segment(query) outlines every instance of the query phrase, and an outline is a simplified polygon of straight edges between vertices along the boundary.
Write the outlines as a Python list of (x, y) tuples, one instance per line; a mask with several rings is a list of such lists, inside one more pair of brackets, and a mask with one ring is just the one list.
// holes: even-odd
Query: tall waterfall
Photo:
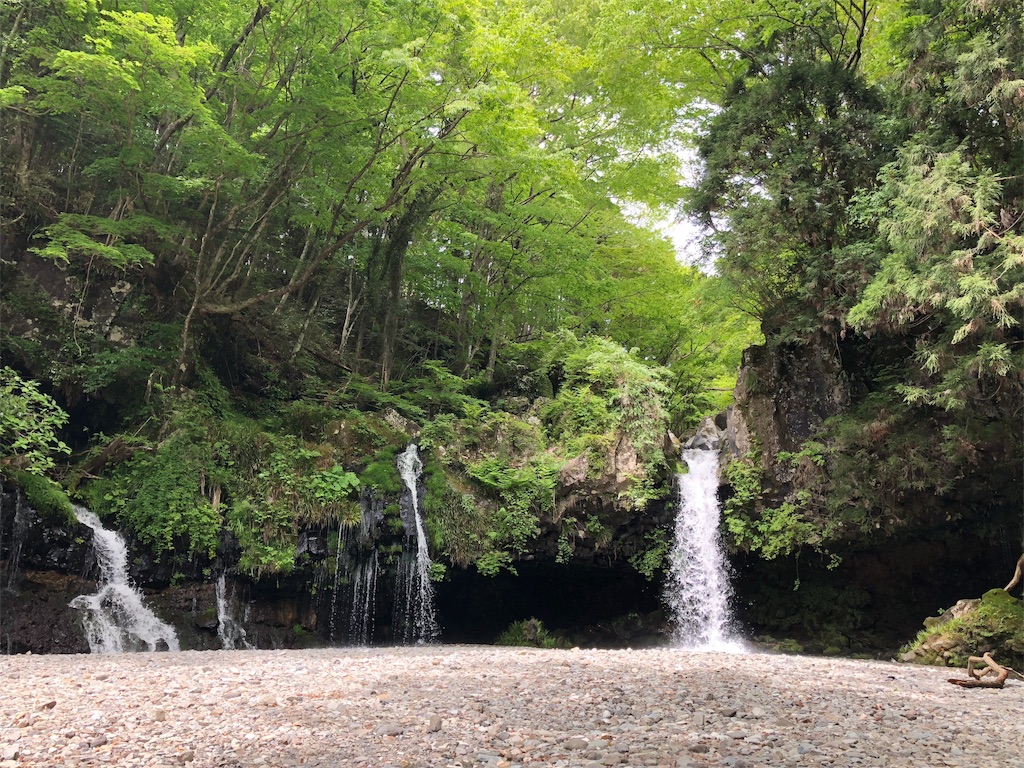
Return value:
[(75, 505), (74, 511), (78, 521), (92, 529), (94, 550), (101, 574), (99, 589), (96, 594), (79, 596), (70, 601), (70, 607), (83, 610), (83, 622), (90, 651), (94, 653), (112, 653), (128, 651), (180, 650), (179, 642), (174, 628), (161, 620), (143, 603), (143, 595), (128, 582), (128, 554), (125, 542), (117, 533), (104, 528), (96, 515), (86, 508)]
[(679, 509), (675, 529), (675, 540), (670, 557), (670, 571), (666, 596), (675, 626), (674, 638), (677, 643), (689, 649), (741, 652), (744, 648), (733, 633), (729, 604), (731, 593), (727, 566), (719, 532), (720, 511), (717, 498), (718, 478), (718, 452), (713, 450), (683, 450), (682, 457), (689, 467), (689, 472), (679, 477)]
[(436, 641), (440, 635), (440, 629), (435, 615), (434, 586), (430, 579), (430, 561), (425, 530), (420, 510), (417, 484), (422, 471), (422, 464), (415, 444), (410, 444), (406, 451), (398, 456), (397, 467), (411, 498), (412, 510), (415, 524), (416, 546), (415, 553), (404, 553), (399, 569), (396, 590), (396, 613), (401, 612), (399, 618), (404, 626), (403, 639), (407, 642), (427, 643)]
[(223, 649), (227, 650), (244, 649), (253, 649), (252, 644), (248, 642), (246, 632), (240, 619), (236, 618), (238, 603), (235, 594), (228, 595), (226, 574), (222, 572), (216, 582), (215, 593), (218, 623), (217, 633)]

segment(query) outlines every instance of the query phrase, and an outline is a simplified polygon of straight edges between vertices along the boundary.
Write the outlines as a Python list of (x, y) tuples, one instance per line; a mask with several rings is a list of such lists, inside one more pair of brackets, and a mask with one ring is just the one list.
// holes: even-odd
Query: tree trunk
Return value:
[(429, 218), (433, 203), (440, 194), (440, 189), (428, 189), (420, 192), (405, 211), (389, 229), (387, 240), (383, 247), (384, 267), (387, 283), (387, 293), (384, 301), (381, 346), (379, 364), (381, 390), (387, 390), (395, 360), (398, 338), (398, 328), (405, 257), (417, 229)]
[(319, 289), (317, 289), (310, 307), (305, 317), (298, 337), (289, 358), (289, 363), (292, 363), (301, 351), (312, 319), (316, 311), (320, 301), (321, 295)]
[(501, 345), (502, 329), (503, 327), (502, 316), (498, 313), (493, 327), (490, 350), (486, 370), (486, 381), (493, 382), (498, 352)]

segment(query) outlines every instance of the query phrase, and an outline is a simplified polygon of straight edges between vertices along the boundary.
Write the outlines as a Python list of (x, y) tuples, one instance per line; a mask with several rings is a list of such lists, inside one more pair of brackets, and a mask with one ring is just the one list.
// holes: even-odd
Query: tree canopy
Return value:
[[(219, 472), (240, 459), (222, 446), (244, 445), (250, 460), (287, 456), (265, 487), (316, 514), (344, 514), (312, 493), (317, 482), (353, 490), (335, 454), (313, 458), (311, 412), (325, 425), (346, 414), (390, 411), (429, 423), (436, 434), (480, 438), (475, 421), (502, 430), (509, 419), (547, 457), (516, 398), (528, 398), (549, 439), (596, 452), (631, 401), (575, 366), (581, 360), (617, 361), (625, 376), (646, 382), (653, 420), (682, 432), (727, 405), (742, 349), (758, 342), (795, 349), (824, 338), (843, 360), (852, 402), (808, 448), (823, 471), (791, 493), (785, 519), (815, 525), (841, 507), (894, 510), (913, 492), (946, 493), (985, 464), (1019, 471), (1020, 439), (1010, 428), (1024, 398), (1024, 184), (1021, 173), (1024, 86), (1021, 0), (824, 0), (691, 3), (674, 0), (282, 0), (229, 3), (222, 0), (18, 0), (0, 5), (0, 196), (4, 379), (25, 405), (7, 429), (19, 442), (1, 455), (46, 472), (65, 442), (83, 456), (112, 433), (148, 440), (167, 454), (133, 457), (107, 502), (147, 529), (147, 509), (123, 490), (161, 466), (200, 526), (219, 521)], [(652, 218), (690, 215), (707, 229), (705, 271), (682, 263), (664, 238), (642, 225), (636, 210)], [(529, 469), (463, 461), (460, 471), (504, 500), (521, 479), (539, 499), (551, 481), (550, 465)], [(243, 503), (234, 508), (237, 531), (268, 522)], [(684, 178), (686, 152), (697, 157), (697, 178)], [(550, 357), (584, 348), (566, 367)], [(200, 412), (224, 428), (189, 423)], [(385, 459), (360, 456), (367, 473)], [(77, 432), (64, 434), (60, 406)], [(642, 420), (647, 451), (652, 421)], [(243, 502), (245, 481), (230, 486)]]

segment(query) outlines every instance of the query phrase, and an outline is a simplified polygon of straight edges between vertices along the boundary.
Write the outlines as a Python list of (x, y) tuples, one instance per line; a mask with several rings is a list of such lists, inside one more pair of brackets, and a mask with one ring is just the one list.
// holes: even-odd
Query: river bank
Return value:
[(127, 768), (281, 766), (494, 766), (723, 766), (963, 766), (997, 768), (1018, 764), (1024, 739), (1024, 684), (1010, 681), (1004, 690), (965, 690), (945, 682), (963, 671), (883, 662), (757, 654), (723, 656), (670, 649), (609, 651), (587, 650), (554, 651), (472, 646), (424, 647), (5, 657), (0, 715), (0, 766), (119, 766)]

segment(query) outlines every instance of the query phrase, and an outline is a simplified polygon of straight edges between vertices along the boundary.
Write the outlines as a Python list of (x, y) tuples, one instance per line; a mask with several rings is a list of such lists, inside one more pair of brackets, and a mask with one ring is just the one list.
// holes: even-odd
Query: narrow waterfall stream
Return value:
[(238, 611), (238, 602), (236, 594), (228, 594), (226, 574), (222, 572), (216, 582), (215, 591), (218, 624), (217, 631), (223, 649), (227, 650), (244, 649), (251, 649), (254, 647), (247, 641), (247, 635), (240, 618), (236, 618)]
[(86, 508), (76, 505), (73, 509), (78, 520), (94, 531), (93, 545), (100, 572), (99, 590), (94, 594), (78, 596), (69, 603), (70, 607), (83, 611), (83, 624), (90, 651), (94, 653), (112, 653), (132, 651), (180, 650), (179, 640), (173, 627), (159, 619), (143, 602), (143, 595), (128, 581), (128, 554), (126, 544), (117, 532), (105, 529), (96, 515)]
[(718, 452), (713, 450), (690, 449), (683, 451), (682, 457), (689, 467), (689, 472), (679, 477), (679, 508), (675, 529), (675, 539), (670, 558), (670, 568), (666, 598), (673, 620), (675, 642), (688, 649), (741, 652), (745, 649), (734, 633), (729, 605), (732, 594), (726, 561), (719, 532), (720, 512), (717, 496), (718, 482)]
[(423, 520), (419, 507), (418, 481), (422, 471), (422, 464), (415, 444), (410, 444), (406, 450), (398, 456), (397, 467), (410, 496), (415, 523), (416, 549), (414, 553), (404, 553), (399, 569), (395, 611), (401, 611), (403, 615), (399, 617), (404, 625), (403, 638), (406, 642), (429, 643), (439, 639), (440, 631), (435, 612), (434, 587), (430, 579), (430, 567), (431, 563)]
[(0, 584), (0, 590), (4, 587), (8, 590), (14, 592), (18, 586), (20, 559), (24, 537), (28, 526), (27, 514), (25, 513), (26, 505), (20, 491), (14, 493), (15, 499), (15, 510), (12, 525), (12, 539), (10, 543), (9, 555), (6, 564), (6, 584)]

